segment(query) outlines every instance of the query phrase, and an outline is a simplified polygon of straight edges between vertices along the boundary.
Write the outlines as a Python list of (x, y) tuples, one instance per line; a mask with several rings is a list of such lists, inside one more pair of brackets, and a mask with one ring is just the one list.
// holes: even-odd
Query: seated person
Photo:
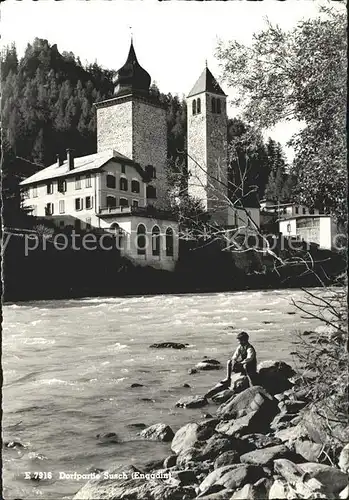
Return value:
[(249, 342), (249, 335), (244, 331), (237, 334), (237, 340), (239, 341), (239, 345), (234, 353), (232, 357), (227, 363), (227, 375), (226, 379), (222, 380), (221, 383), (229, 387), (231, 382), (231, 376), (232, 372), (237, 373), (241, 373), (247, 376), (249, 380), (250, 386), (255, 385), (256, 379), (257, 361), (256, 356), (256, 352), (254, 348)]

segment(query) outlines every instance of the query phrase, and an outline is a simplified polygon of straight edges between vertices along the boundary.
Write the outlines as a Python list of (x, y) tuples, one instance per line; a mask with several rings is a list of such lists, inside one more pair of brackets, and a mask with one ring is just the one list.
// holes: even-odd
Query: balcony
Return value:
[(176, 218), (171, 211), (163, 210), (158, 209), (152, 206), (143, 207), (123, 206), (118, 206), (116, 207), (103, 207), (99, 209), (97, 215), (101, 217), (109, 216), (122, 215), (142, 216), (144, 217), (164, 219), (171, 220), (176, 220)]

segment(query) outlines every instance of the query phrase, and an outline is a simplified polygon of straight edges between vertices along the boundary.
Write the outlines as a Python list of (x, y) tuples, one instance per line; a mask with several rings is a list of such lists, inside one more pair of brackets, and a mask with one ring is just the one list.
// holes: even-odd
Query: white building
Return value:
[(279, 230), (281, 234), (287, 237), (295, 237), (303, 241), (319, 245), (319, 248), (330, 250), (336, 246), (335, 243), (337, 232), (337, 226), (330, 215), (322, 214), (305, 214), (303, 215), (293, 215), (279, 219)]
[(169, 212), (165, 211), (167, 199), (166, 194), (165, 169), (167, 158), (166, 110), (160, 102), (149, 94), (150, 76), (139, 64), (132, 43), (126, 63), (117, 73), (115, 83), (117, 89), (113, 98), (96, 104), (97, 112), (97, 153), (75, 159), (72, 150), (68, 150), (65, 162), (58, 158), (56, 163), (36, 173), (22, 182), (25, 207), (32, 207), (32, 215), (53, 221), (58, 227), (74, 226), (77, 231), (95, 228), (119, 233), (122, 253), (141, 265), (146, 265), (161, 269), (173, 270), (178, 259), (178, 225)]

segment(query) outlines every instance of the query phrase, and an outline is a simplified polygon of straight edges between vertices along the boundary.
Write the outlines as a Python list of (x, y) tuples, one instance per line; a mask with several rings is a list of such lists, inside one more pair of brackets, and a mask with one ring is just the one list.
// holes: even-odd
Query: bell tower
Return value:
[(206, 210), (211, 213), (211, 220), (226, 226), (228, 222), (228, 211), (226, 199), (228, 194), (227, 179), (227, 125), (226, 96), (209, 69), (206, 66), (202, 73), (187, 97), (188, 135), (188, 169), (189, 173), (188, 186), (188, 194), (201, 200)]
[(149, 93), (151, 78), (148, 72), (139, 65), (132, 40), (126, 62), (117, 72), (114, 80), (115, 90), (113, 98), (95, 104), (97, 111), (97, 152), (109, 149), (114, 149), (140, 165), (145, 171), (150, 172), (151, 182), (148, 203), (165, 208), (168, 201), (166, 178), (167, 144), (166, 106), (160, 103), (158, 99)]

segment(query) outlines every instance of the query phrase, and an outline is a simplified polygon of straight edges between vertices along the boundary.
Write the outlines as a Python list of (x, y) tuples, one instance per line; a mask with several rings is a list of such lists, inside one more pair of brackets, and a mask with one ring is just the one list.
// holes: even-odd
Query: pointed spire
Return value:
[(219, 95), (225, 96), (225, 94), (215, 78), (210, 71), (207, 66), (207, 59), (206, 61), (206, 66), (199, 78), (192, 89), (189, 93), (187, 97), (193, 96), (197, 94), (208, 92)]
[(125, 63), (117, 72), (114, 80), (115, 90), (115, 94), (116, 96), (137, 91), (141, 93), (148, 93), (151, 81), (151, 78), (147, 71), (142, 68), (138, 62), (133, 43), (133, 36), (131, 36), (131, 40), (130, 47), (127, 59)]

